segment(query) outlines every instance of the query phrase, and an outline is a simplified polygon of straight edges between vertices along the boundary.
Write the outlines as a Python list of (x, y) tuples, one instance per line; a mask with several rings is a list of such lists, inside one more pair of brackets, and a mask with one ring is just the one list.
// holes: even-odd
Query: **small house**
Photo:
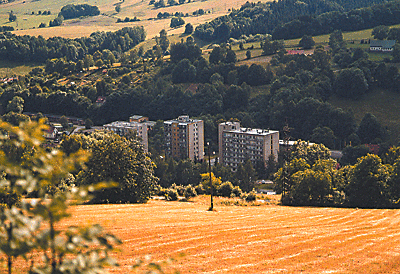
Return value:
[(370, 51), (375, 52), (389, 52), (393, 51), (393, 48), (396, 42), (395, 40), (370, 40)]

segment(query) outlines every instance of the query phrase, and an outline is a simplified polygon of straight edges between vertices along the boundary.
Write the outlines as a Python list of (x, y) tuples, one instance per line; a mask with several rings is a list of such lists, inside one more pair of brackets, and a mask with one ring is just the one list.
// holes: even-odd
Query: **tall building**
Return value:
[(144, 149), (147, 153), (148, 149), (148, 127), (146, 123), (130, 122), (120, 121), (116, 121), (109, 124), (103, 125), (103, 129), (110, 130), (122, 136), (126, 134), (131, 130), (135, 132), (136, 132), (137, 136), (141, 138)]
[(250, 160), (254, 165), (256, 162), (263, 161), (265, 165), (267, 160), (272, 153), (277, 161), (278, 157), (279, 147), (279, 131), (266, 130), (262, 129), (241, 128), (239, 122), (227, 122), (219, 124), (219, 160), (223, 165), (228, 166), (234, 171), (236, 171), (239, 164)]
[(204, 124), (202, 120), (189, 119), (189, 116), (179, 116), (177, 119), (165, 121), (164, 122), (165, 149), (165, 153), (167, 157), (172, 157), (176, 159), (189, 159), (195, 161), (201, 161), (204, 157)]

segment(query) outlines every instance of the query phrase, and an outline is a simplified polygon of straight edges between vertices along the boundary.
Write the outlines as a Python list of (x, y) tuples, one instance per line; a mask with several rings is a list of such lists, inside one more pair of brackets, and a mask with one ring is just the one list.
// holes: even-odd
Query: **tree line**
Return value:
[(42, 37), (26, 36), (18, 36), (8, 32), (0, 34), (0, 59), (12, 61), (14, 60), (43, 62), (48, 59), (59, 58), (65, 58), (69, 61), (74, 61), (83, 60), (87, 54), (92, 54), (98, 50), (108, 49), (114, 52), (118, 55), (131, 49), (146, 38), (145, 30), (141, 27), (126, 27), (114, 32), (94, 32), (88, 37), (84, 37), (75, 39), (71, 39), (56, 37), (45, 39)]
[(398, 208), (400, 196), (399, 165), (400, 158), (399, 147), (392, 147), (380, 157), (378, 155), (368, 154), (357, 159), (355, 163), (342, 166), (336, 161), (330, 158), (330, 152), (322, 145), (310, 145), (303, 141), (298, 141), (291, 150), (287, 152), (286, 161), (276, 174), (276, 187), (278, 192), (282, 193), (282, 200), (283, 204), (292, 205), (344, 206), (370, 208)]
[(304, 34), (313, 35), (330, 33), (335, 29), (350, 30), (363, 29), (380, 25), (396, 24), (399, 20), (397, 15), (399, 8), (399, 1), (393, 1), (388, 2), (381, 0), (347, 1), (337, 0), (333, 1), (321, 0), (315, 1), (309, 0), (303, 1), (287, 0), (264, 3), (246, 3), (239, 10), (234, 10), (228, 15), (216, 18), (210, 22), (197, 26), (195, 32), (196, 36), (207, 41), (225, 41), (231, 37), (238, 38), (242, 35), (259, 34), (273, 34), (274, 39), (285, 39), (302, 37)]

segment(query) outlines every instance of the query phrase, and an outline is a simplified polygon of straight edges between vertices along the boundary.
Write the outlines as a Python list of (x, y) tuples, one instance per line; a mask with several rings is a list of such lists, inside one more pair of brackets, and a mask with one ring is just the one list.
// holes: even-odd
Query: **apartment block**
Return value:
[(279, 131), (247, 128), (241, 128), (239, 122), (227, 122), (219, 124), (219, 160), (223, 165), (228, 166), (234, 171), (236, 171), (239, 164), (245, 162), (249, 159), (254, 165), (256, 162), (263, 161), (264, 165), (272, 153), (277, 161), (278, 157), (279, 147)]
[(195, 161), (199, 161), (203, 160), (204, 156), (204, 124), (202, 120), (190, 119), (189, 116), (180, 116), (176, 119), (172, 120), (164, 121), (165, 152), (166, 157), (171, 157), (177, 159), (189, 159)]
[(148, 149), (148, 127), (146, 123), (132, 122), (118, 121), (116, 121), (109, 124), (103, 125), (104, 129), (113, 131), (121, 136), (126, 135), (129, 131), (133, 131), (136, 132), (137, 136), (141, 138), (144, 149), (147, 153)]

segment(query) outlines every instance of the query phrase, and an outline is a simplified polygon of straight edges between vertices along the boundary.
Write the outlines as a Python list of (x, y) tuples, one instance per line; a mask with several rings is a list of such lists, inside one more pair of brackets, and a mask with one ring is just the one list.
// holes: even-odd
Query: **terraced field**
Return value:
[[(150, 253), (153, 260), (165, 260), (170, 256), (177, 259), (170, 268), (185, 273), (340, 273), (400, 273), (400, 210), (378, 210), (319, 208), (301, 208), (272, 205), (250, 206), (227, 206), (217, 205), (214, 212), (207, 211), (208, 206), (204, 200), (193, 202), (174, 202), (152, 201), (144, 205), (94, 205), (78, 206), (73, 209), (74, 218), (64, 225), (80, 223), (100, 223), (124, 241), (117, 255), (121, 268), (112, 270), (113, 273), (127, 273), (129, 268), (134, 264), (136, 259)], [(186, 256), (178, 258), (182, 252)]]

